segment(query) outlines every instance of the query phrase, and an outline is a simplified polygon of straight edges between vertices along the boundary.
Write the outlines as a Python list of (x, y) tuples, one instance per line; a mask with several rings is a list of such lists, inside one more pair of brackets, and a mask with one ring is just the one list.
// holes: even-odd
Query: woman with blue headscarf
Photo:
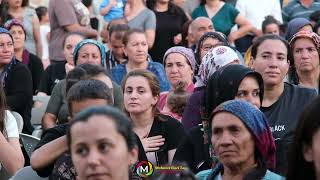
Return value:
[(23, 132), (29, 134), (33, 133), (33, 127), (30, 122), (31, 116), (32, 102), (33, 104), (32, 97), (33, 91), (31, 74), (27, 67), (20, 62), (15, 59), (14, 52), (14, 43), (13, 38), (9, 31), (3, 28), (0, 28), (0, 70), (1, 74), (0, 75), (1, 83), (4, 89), (6, 96), (7, 105), (9, 106), (10, 110), (18, 112), (22, 116), (24, 121)]
[[(68, 116), (69, 116), (67, 107), (65, 86), (66, 84), (65, 80), (61, 80), (53, 89), (43, 120), (43, 128), (45, 129), (50, 128), (56, 125), (56, 120), (60, 124), (68, 121)], [(85, 39), (78, 43), (75, 47), (73, 52), (73, 56), (74, 66), (85, 64), (90, 64), (105, 67), (105, 59), (106, 61), (105, 49), (102, 43), (91, 39)], [(122, 108), (123, 96), (120, 87), (114, 83), (111, 82), (110, 78), (107, 80), (112, 83), (111, 89), (113, 89), (113, 95), (116, 108), (117, 107)]]
[(212, 180), (229, 179), (266, 179), (279, 180), (284, 178), (270, 171), (275, 168), (275, 142), (264, 114), (257, 108), (250, 103), (240, 100), (231, 100), (219, 105), (212, 113), (209, 120), (211, 135), (211, 139), (214, 155), (219, 160), (213, 169), (203, 171), (197, 174), (198, 179), (208, 179)]
[(106, 59), (105, 48), (102, 43), (99, 42), (91, 39), (85, 39), (76, 45), (76, 46), (73, 53), (74, 64), (75, 66), (78, 64), (83, 64), (87, 63), (89, 64), (100, 65), (104, 67), (107, 65), (105, 63)]

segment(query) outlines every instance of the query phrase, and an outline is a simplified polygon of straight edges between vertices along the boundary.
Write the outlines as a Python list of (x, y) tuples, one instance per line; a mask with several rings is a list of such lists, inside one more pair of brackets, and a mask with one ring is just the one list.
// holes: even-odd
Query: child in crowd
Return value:
[(104, 18), (105, 22), (108, 23), (113, 20), (115, 19), (122, 18), (124, 15), (124, 9), (126, 1), (127, 0), (103, 0), (101, 4), (100, 5), (100, 14), (105, 17)]
[(162, 111), (160, 112), (163, 114), (168, 115), (180, 121), (181, 121), (183, 112), (186, 105), (190, 96), (190, 93), (189, 93), (184, 89), (185, 85), (184, 87), (183, 83), (180, 83), (175, 90), (169, 92), (168, 94), (166, 103)]
[(41, 58), (43, 63), (44, 69), (50, 64), (49, 58), (49, 54), (48, 43), (50, 35), (50, 31), (49, 16), (47, 7), (42, 6), (38, 6), (40, 7), (36, 8), (36, 12), (39, 19), (40, 25), (40, 37), (42, 45), (42, 57), (39, 58)]

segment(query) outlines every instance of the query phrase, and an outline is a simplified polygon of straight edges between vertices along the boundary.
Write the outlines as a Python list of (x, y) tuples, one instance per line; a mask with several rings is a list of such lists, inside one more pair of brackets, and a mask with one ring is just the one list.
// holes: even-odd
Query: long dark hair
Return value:
[(320, 130), (320, 113), (319, 109), (320, 105), (320, 96), (314, 100), (307, 106), (306, 106), (304, 110), (300, 116), (300, 119), (296, 129), (295, 134), (294, 140), (291, 147), (289, 151), (289, 156), (288, 171), (286, 179), (288, 180), (303, 179), (316, 179), (314, 163), (312, 162), (307, 162), (304, 157), (304, 153), (303, 148), (307, 147), (311, 148), (312, 144), (312, 139), (316, 132)]

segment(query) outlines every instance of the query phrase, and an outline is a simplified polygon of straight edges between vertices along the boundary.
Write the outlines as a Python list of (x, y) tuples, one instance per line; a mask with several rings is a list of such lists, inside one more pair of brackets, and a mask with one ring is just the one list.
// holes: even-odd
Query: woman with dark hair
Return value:
[(213, 169), (203, 171), (197, 174), (199, 179), (207, 179), (211, 180), (222, 179), (265, 179), (280, 180), (284, 178), (270, 171), (275, 168), (275, 142), (265, 116), (261, 111), (250, 103), (240, 100), (231, 100), (219, 105), (212, 113), (209, 119), (211, 141), (214, 151), (215, 156), (219, 161)]
[(242, 65), (229, 65), (220, 69), (213, 74), (208, 81), (205, 91), (201, 106), (201, 117), (202, 124), (191, 128), (189, 132), (178, 148), (173, 161), (180, 162), (186, 161), (191, 170), (196, 173), (202, 170), (209, 169), (214, 165), (213, 159), (214, 157), (211, 151), (212, 147), (210, 147), (210, 137), (208, 137), (208, 119), (211, 112), (220, 104), (226, 101), (234, 99), (241, 99), (250, 102), (258, 108), (261, 106), (263, 95), (263, 81), (261, 75)]
[(164, 55), (167, 50), (172, 47), (181, 44), (182, 38), (182, 26), (188, 19), (183, 10), (179, 7), (174, 4), (170, 1), (164, 0), (147, 0), (147, 7), (155, 12), (156, 18), (156, 32), (155, 41), (153, 46), (149, 52), (152, 58), (156, 61), (161, 63)]
[(264, 83), (264, 97), (261, 109), (266, 116), (276, 142), (277, 149), (276, 156), (277, 154), (276, 170), (275, 172), (285, 175), (287, 168), (287, 151), (293, 140), (293, 133), (297, 126), (299, 116), (305, 106), (318, 95), (315, 90), (297, 86), (284, 82), (284, 78), (288, 72), (290, 63), (290, 48), (288, 42), (278, 35), (269, 34), (257, 38), (257, 40), (252, 44), (251, 60), (252, 68), (262, 76)]
[(69, 148), (71, 152), (72, 160), (76, 170), (79, 180), (84, 180), (90, 177), (98, 179), (129, 180), (129, 174), (130, 166), (134, 164), (137, 160), (138, 154), (137, 144), (134, 132), (130, 121), (126, 115), (115, 108), (103, 106), (97, 106), (95, 107), (87, 108), (76, 115), (70, 126), (70, 128), (67, 134), (67, 140)]
[(146, 70), (136, 70), (128, 73), (122, 82), (122, 87), (124, 95), (124, 103), (125, 109), (132, 121), (134, 132), (139, 136), (149, 161), (158, 166), (160, 165), (171, 164), (174, 155), (181, 138), (183, 138), (185, 134), (182, 125), (176, 119), (163, 115), (158, 112), (157, 105), (160, 93), (160, 84), (155, 75)]
[(18, 60), (27, 66), (30, 71), (32, 76), (33, 86), (33, 94), (36, 94), (37, 89), (41, 79), (43, 72), (44, 71), (42, 62), (40, 58), (27, 50), (25, 45), (26, 37), (26, 32), (24, 27), (22, 23), (17, 19), (11, 19), (6, 22), (4, 26), (5, 26), (5, 28), (9, 30), (13, 37), (14, 41), (14, 46), (15, 56), (17, 60)]
[(14, 53), (14, 40), (12, 36), (8, 30), (0, 27), (0, 72), (1, 82), (3, 86), (5, 93), (8, 106), (10, 110), (18, 112), (22, 116), (24, 121), (23, 132), (28, 134), (32, 133), (34, 129), (30, 122), (31, 116), (32, 102), (32, 78), (30, 72), (27, 67), (15, 58)]
[(13, 116), (9, 110), (6, 110), (7, 106), (6, 105), (6, 98), (5, 93), (2, 87), (2, 85), (0, 85), (0, 144), (1, 148), (0, 153), (0, 168), (5, 168), (7, 172), (11, 175), (13, 175), (20, 169), (24, 166), (24, 158), (22, 153), (20, 144), (19, 139), (19, 133), (15, 117)]
[(294, 139), (293, 143), (289, 152), (289, 161), (288, 172), (286, 178), (288, 180), (304, 179), (313, 180), (318, 180), (320, 177), (320, 168), (319, 164), (320, 158), (319, 144), (320, 136), (320, 113), (319, 109), (320, 105), (320, 99), (319, 97), (314, 100), (305, 108), (300, 117), (298, 125), (296, 130)]
[[(227, 36), (228, 38), (229, 43), (234, 44), (235, 40), (236, 40), (244, 36), (250, 31), (252, 27), (249, 21), (242, 15), (239, 12), (236, 8), (229, 4), (224, 2), (223, 0), (201, 0), (200, 6), (194, 10), (192, 14), (192, 18), (194, 19), (201, 16), (209, 17), (212, 21), (213, 24), (216, 31), (221, 32)], [(231, 32), (231, 28), (235, 25), (239, 25), (239, 29), (235, 31)]]
[(153, 62), (149, 57), (148, 52), (148, 48), (147, 37), (144, 31), (137, 29), (132, 29), (127, 31), (123, 38), (124, 48), (124, 52), (128, 59), (127, 63), (123, 64), (120, 64), (115, 67), (111, 69), (113, 79), (117, 84), (121, 84), (122, 81), (126, 75), (128, 73), (134, 70), (141, 69), (148, 70), (155, 74), (158, 79), (160, 83), (160, 88), (161, 92), (170, 90), (170, 85), (165, 74), (165, 69), (164, 71), (163, 65), (157, 62)]
[(66, 132), (69, 126), (69, 123), (75, 115), (83, 109), (91, 106), (102, 105), (113, 105), (112, 91), (103, 81), (97, 80), (89, 79), (91, 80), (81, 80), (75, 84), (69, 89), (67, 96), (68, 106), (70, 117), (68, 122), (63, 124), (58, 125), (45, 131), (44, 132), (40, 141), (34, 151), (31, 157), (31, 165), (34, 170), (37, 171), (38, 175), (42, 177), (49, 177), (49, 179), (76, 179), (76, 173), (71, 161), (70, 156), (68, 149), (66, 137)]
[(272, 16), (270, 15), (268, 16), (266, 16), (264, 21), (262, 23), (262, 30), (263, 34), (273, 34), (280, 35), (280, 27), (281, 23)]
[(42, 57), (42, 46), (40, 36), (40, 25), (39, 20), (36, 13), (34, 9), (33, 9), (29, 7), (28, 8), (29, 2), (28, 0), (9, 0), (7, 1), (8, 5), (8, 12), (13, 18), (18, 19), (22, 22), (23, 22), (23, 26), (25, 27), (26, 41), (25, 48), (30, 52), (37, 55), (38, 57)]

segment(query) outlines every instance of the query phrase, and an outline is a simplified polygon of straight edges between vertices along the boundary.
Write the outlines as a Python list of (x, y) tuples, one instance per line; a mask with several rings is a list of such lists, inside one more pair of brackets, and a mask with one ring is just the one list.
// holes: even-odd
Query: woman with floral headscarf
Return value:
[(229, 64), (233, 64), (234, 63), (239, 64), (239, 58), (234, 50), (226, 46), (217, 46), (209, 51), (203, 58), (199, 70), (197, 80), (195, 84), (195, 90), (189, 99), (189, 100), (183, 114), (182, 121), (184, 128), (187, 130), (201, 123), (201, 110), (200, 106), (201, 106), (204, 95), (204, 90), (206, 86), (207, 82), (209, 78), (214, 72), (220, 68)]
[(260, 110), (249, 103), (241, 100), (231, 100), (220, 105), (215, 109), (210, 117), (211, 140), (216, 158), (220, 161), (216, 165), (213, 169), (203, 171), (197, 174), (198, 179), (208, 179), (212, 180), (225, 179), (265, 179), (280, 180), (284, 178), (268, 170), (273, 170), (275, 167), (275, 142), (265, 116)]
[(319, 86), (320, 60), (319, 56), (320, 48), (320, 37), (316, 33), (307, 31), (299, 31), (293, 36), (290, 42), (290, 46), (292, 51), (292, 55), (293, 61), (289, 64), (291, 65), (290, 70), (290, 79), (293, 84), (296, 84), (304, 87), (313, 88), (319, 91)]

